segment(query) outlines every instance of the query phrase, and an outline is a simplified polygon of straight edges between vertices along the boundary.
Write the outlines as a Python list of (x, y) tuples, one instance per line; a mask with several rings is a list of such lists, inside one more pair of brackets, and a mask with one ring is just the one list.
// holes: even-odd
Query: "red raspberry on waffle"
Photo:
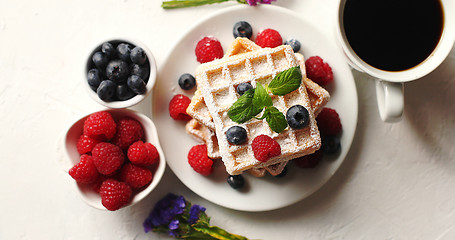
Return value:
[(179, 120), (188, 121), (192, 119), (187, 113), (186, 110), (191, 102), (191, 100), (187, 97), (181, 94), (178, 94), (173, 97), (169, 103), (169, 112), (171, 117), (175, 120)]
[(122, 168), (119, 176), (121, 181), (125, 182), (131, 186), (133, 188), (140, 188), (145, 186), (152, 181), (153, 177), (153, 175), (149, 168), (135, 165), (130, 163), (126, 163)]
[(148, 166), (155, 164), (159, 159), (159, 155), (158, 151), (154, 145), (148, 142), (144, 143), (143, 141), (138, 141), (134, 143), (129, 147), (127, 154), (128, 157), (131, 162), (139, 165)]
[(197, 145), (192, 147), (188, 153), (187, 158), (188, 158), (188, 162), (193, 169), (200, 174), (206, 176), (210, 175), (213, 171), (212, 164), (213, 166), (213, 160), (208, 157), (207, 152), (207, 146), (204, 144), (200, 144), (202, 145)]
[(101, 201), (103, 206), (107, 209), (111, 211), (115, 211), (128, 204), (131, 198), (132, 194), (132, 190), (130, 186), (126, 183), (122, 182), (112, 179), (107, 179), (101, 184), (100, 191)]
[(69, 175), (79, 183), (91, 183), (97, 180), (99, 174), (93, 160), (92, 156), (85, 154), (80, 156), (80, 161), (69, 170)]
[(273, 29), (265, 29), (258, 33), (258, 34), (255, 41), (256, 44), (263, 48), (267, 47), (272, 48), (277, 47), (283, 44), (283, 41), (281, 36), (278, 31), (277, 31)]
[(113, 144), (104, 142), (98, 144), (93, 148), (92, 153), (94, 163), (99, 173), (106, 175), (111, 175), (117, 171), (121, 166), (124, 162), (124, 155), (121, 149), (117, 146)]
[(122, 118), (117, 121), (117, 128), (116, 133), (113, 138), (111, 142), (116, 145), (120, 147), (122, 150), (126, 150), (132, 144), (137, 141), (142, 140), (144, 135), (144, 131), (142, 125), (136, 120), (132, 118), (126, 117)]
[(277, 156), (281, 154), (281, 148), (279, 144), (273, 139), (270, 137), (266, 135), (258, 135), (252, 142), (252, 148), (254, 155), (256, 159), (262, 162), (266, 162), (267, 161), (271, 158)]
[(102, 112), (97, 112), (92, 114), (86, 119), (84, 123), (83, 130), (84, 135), (94, 138), (101, 141), (104, 141), (112, 139), (116, 132), (116, 124), (111, 114), (105, 111), (100, 111)]
[(218, 59), (222, 58), (224, 54), (223, 49), (220, 43), (216, 38), (210, 37), (203, 37), (197, 44), (195, 50), (196, 57), (198, 62), (203, 63), (209, 62)]

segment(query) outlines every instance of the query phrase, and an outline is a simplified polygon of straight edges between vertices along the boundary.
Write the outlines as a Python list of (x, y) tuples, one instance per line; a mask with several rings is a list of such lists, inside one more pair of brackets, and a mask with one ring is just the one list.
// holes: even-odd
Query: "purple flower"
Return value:
[(277, 0), (246, 0), (246, 4), (247, 3), (251, 6), (255, 6), (259, 3), (264, 4), (272, 4), (270, 3)]
[(186, 202), (183, 196), (178, 196), (174, 194), (170, 193), (156, 203), (156, 204), (149, 216), (143, 223), (144, 230), (146, 233), (156, 227), (164, 225), (168, 225), (174, 217), (183, 213), (186, 206)]
[(258, 1), (260, 0), (246, 0), (247, 3), (251, 6), (256, 6)]
[(188, 222), (189, 224), (193, 224), (196, 223), (199, 218), (200, 211), (201, 212), (205, 212), (206, 208), (196, 204), (194, 206), (193, 204), (190, 210)]
[(271, 4), (271, 2), (277, 1), (275, 0), (260, 0), (260, 3), (265, 4)]
[(172, 220), (169, 224), (169, 226), (168, 226), (170, 230), (174, 230), (178, 229), (179, 225), (179, 220)]

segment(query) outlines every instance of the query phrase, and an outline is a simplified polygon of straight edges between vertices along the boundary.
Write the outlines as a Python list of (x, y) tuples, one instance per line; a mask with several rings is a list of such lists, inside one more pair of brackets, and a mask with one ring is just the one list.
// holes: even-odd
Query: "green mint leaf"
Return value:
[(273, 105), (272, 100), (267, 91), (260, 83), (256, 84), (256, 88), (254, 94), (253, 101), (253, 105), (254, 105), (261, 109), (265, 107), (271, 106)]
[(267, 111), (264, 111), (263, 115), (261, 116), (263, 117), (256, 117), (256, 119), (261, 120), (265, 119), (268, 113)]
[(300, 86), (302, 80), (302, 76), (299, 65), (288, 69), (277, 74), (269, 84), (268, 89), (275, 95), (283, 96), (295, 90)]
[(272, 130), (278, 133), (282, 132), (287, 126), (287, 122), (283, 113), (280, 112), (276, 107), (270, 106), (265, 109), (263, 117), (265, 116), (267, 122)]
[(243, 123), (249, 120), (261, 112), (263, 108), (257, 107), (257, 106), (253, 104), (253, 99), (255, 91), (255, 89), (250, 89), (237, 99), (237, 100), (230, 108), (228, 112), (228, 115), (231, 120), (238, 123)]

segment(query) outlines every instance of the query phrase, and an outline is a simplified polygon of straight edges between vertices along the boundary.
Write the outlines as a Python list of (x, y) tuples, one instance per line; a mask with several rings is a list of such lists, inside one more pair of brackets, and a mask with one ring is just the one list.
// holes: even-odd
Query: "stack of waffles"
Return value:
[[(194, 118), (186, 124), (186, 132), (206, 143), (209, 157), (215, 159), (221, 158), (229, 174), (234, 175), (247, 171), (254, 176), (261, 177), (267, 172), (275, 176), (282, 172), (289, 160), (313, 153), (321, 147), (321, 140), (315, 118), (331, 97), (326, 90), (306, 77), (303, 55), (294, 52), (290, 46), (283, 45), (275, 48), (261, 48), (247, 38), (237, 38), (231, 45), (223, 58), (200, 65), (196, 71), (197, 89), (186, 112)], [(283, 113), (296, 104), (304, 106), (309, 111), (310, 119), (308, 126), (302, 129), (292, 129), (288, 127), (279, 134), (271, 130), (265, 119), (260, 120), (254, 118), (242, 124), (235, 123), (228, 117), (227, 112), (232, 105), (239, 97), (235, 90), (237, 85), (247, 82), (255, 87), (257, 83), (264, 85), (268, 84), (277, 74), (285, 70), (299, 65), (302, 73), (302, 83), (298, 89), (284, 96), (271, 95), (274, 106)], [(272, 158), (265, 162), (257, 161), (251, 147), (251, 143), (255, 137), (264, 133), (271, 137), (281, 145), (281, 155)], [(238, 124), (247, 130), (248, 138), (247, 143), (240, 145), (229, 144), (225, 135), (227, 129)]]

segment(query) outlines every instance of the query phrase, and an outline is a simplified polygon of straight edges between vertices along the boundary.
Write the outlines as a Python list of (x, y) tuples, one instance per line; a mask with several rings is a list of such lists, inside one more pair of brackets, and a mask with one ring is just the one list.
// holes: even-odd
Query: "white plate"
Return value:
[[(342, 163), (351, 145), (356, 128), (358, 105), (356, 87), (350, 70), (342, 55), (317, 29), (295, 13), (280, 7), (269, 5), (254, 7), (240, 5), (221, 10), (197, 23), (178, 40), (160, 69), (153, 95), (153, 103), (152, 116), (157, 128), (168, 165), (180, 180), (195, 193), (212, 202), (228, 208), (245, 211), (263, 211), (276, 209), (287, 206), (303, 199), (313, 193), (329, 180)], [(242, 174), (246, 177), (247, 186), (245, 191), (238, 191), (231, 188), (226, 181), (228, 175), (224, 170), (224, 166), (220, 160), (216, 160), (216, 168), (214, 174), (207, 178), (193, 171), (187, 162), (187, 154), (190, 148), (199, 143), (186, 133), (182, 122), (173, 120), (169, 115), (168, 104), (171, 98), (176, 94), (181, 93), (191, 98), (193, 91), (182, 91), (177, 82), (180, 75), (187, 72), (193, 74), (198, 64), (194, 52), (195, 45), (202, 37), (210, 35), (220, 40), (225, 51), (234, 39), (232, 32), (233, 25), (240, 20), (248, 21), (253, 28), (253, 37), (260, 30), (267, 28), (275, 29), (281, 33), (283, 39), (294, 38), (298, 39), (302, 44), (301, 52), (307, 57), (318, 55), (331, 65), (334, 73), (335, 83), (328, 89), (331, 94), (331, 100), (327, 106), (336, 109), (340, 116), (343, 127), (341, 139), (342, 150), (340, 154), (329, 160), (325, 159), (314, 169), (300, 169), (292, 163), (288, 164), (288, 174), (282, 178), (276, 178), (269, 176), (262, 178), (255, 178), (248, 174)]]

